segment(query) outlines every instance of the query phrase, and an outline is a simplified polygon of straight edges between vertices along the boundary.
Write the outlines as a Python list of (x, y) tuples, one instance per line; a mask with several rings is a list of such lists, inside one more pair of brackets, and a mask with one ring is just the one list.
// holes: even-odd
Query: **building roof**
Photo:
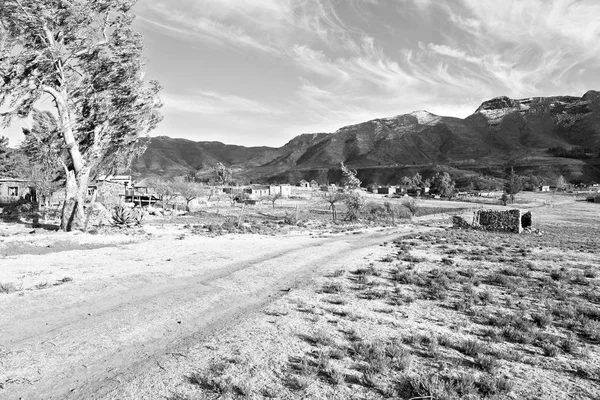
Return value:
[(126, 180), (131, 181), (132, 177), (129, 175), (101, 175), (95, 180), (102, 181), (121, 181)]
[(149, 187), (147, 179), (144, 179), (139, 182), (135, 184), (134, 183), (134, 188), (147, 188)]
[(29, 182), (28, 180), (19, 178), (4, 177), (0, 177), (0, 182), (15, 183), (25, 183)]

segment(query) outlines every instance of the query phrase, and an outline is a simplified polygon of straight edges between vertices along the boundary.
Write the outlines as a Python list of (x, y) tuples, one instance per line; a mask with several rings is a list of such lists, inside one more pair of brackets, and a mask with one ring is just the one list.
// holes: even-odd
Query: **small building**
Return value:
[(309, 188), (311, 186), (309, 182), (303, 179), (304, 180), (301, 180), (298, 184), (299, 187), (304, 188)]
[(319, 189), (320, 185), (319, 184), (316, 180), (311, 180), (310, 185), (311, 188), (314, 189)]
[(543, 192), (549, 192), (550, 190), (550, 186), (548, 185), (541, 185), (539, 188), (540, 191)]
[(35, 189), (31, 187), (29, 181), (17, 178), (10, 178), (0, 177), (0, 203), (11, 203), (21, 200), (19, 199), (34, 200), (35, 202)]
[(395, 194), (396, 192), (396, 187), (394, 186), (385, 186), (383, 187), (378, 187), (377, 192), (378, 194), (391, 195)]
[(257, 200), (263, 197), (266, 197), (270, 195), (270, 187), (268, 186), (255, 186), (247, 188), (244, 189), (244, 193), (246, 193), (253, 199)]
[(271, 185), (269, 188), (269, 196), (273, 196), (277, 194), (281, 194), (282, 197), (286, 197), (286, 198), (291, 196), (291, 185), (287, 184), (283, 184), (285, 185)]
[(150, 190), (149, 186), (146, 179), (144, 179), (139, 182), (134, 184), (133, 187), (136, 194), (141, 194), (145, 195), (149, 194)]
[(236, 194), (240, 194), (246, 192), (246, 189), (242, 187), (223, 187), (222, 189), (223, 193), (230, 195)]
[(132, 184), (132, 179), (131, 175), (102, 175), (102, 176), (97, 177), (96, 182), (109, 182), (117, 184), (120, 184), (126, 187), (130, 187)]

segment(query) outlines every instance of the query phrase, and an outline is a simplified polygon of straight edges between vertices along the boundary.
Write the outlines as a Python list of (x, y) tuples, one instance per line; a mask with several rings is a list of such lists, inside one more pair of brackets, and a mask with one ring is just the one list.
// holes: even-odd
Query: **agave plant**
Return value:
[(128, 227), (133, 224), (135, 220), (132, 214), (130, 209), (126, 207), (118, 205), (114, 209), (112, 215), (112, 225), (120, 227)]

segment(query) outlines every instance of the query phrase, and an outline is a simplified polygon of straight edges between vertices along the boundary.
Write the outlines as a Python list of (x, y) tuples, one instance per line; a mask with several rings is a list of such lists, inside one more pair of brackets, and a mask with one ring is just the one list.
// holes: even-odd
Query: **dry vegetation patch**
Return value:
[[(384, 245), (361, 265), (335, 270), (315, 281), (315, 285), (297, 290), (274, 303), (243, 347), (250, 355), (255, 345), (264, 349), (251, 365), (237, 364), (235, 372), (227, 373), (230, 363), (217, 371), (209, 364), (188, 376), (188, 383), (171, 399), (194, 399), (215, 394), (238, 398), (371, 398), (488, 399), (515, 398), (526, 399), (599, 398), (600, 362), (600, 283), (597, 264), (593, 262), (598, 245), (583, 239), (592, 232), (579, 230), (568, 237), (558, 235), (551, 226), (545, 226), (544, 235), (517, 235), (453, 230), (402, 238)], [(253, 368), (262, 371), (259, 379), (250, 376)], [(220, 343), (219, 350), (226, 352), (231, 345)]]

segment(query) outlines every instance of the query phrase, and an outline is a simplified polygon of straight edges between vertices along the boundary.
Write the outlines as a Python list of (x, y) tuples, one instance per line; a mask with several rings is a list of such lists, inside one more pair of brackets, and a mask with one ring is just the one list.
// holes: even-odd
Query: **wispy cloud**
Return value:
[[(314, 126), (332, 127), (377, 117), (422, 109), (464, 116), (490, 97), (501, 95), (517, 97), (558, 94), (580, 94), (595, 83), (589, 78), (600, 71), (600, 18), (600, 3), (594, 0), (506, 0), (460, 0), (449, 2), (426, 0), (353, 0), (333, 2), (328, 0), (157, 0), (137, 3), (143, 23), (174, 37), (184, 37), (199, 49), (209, 49), (211, 57), (222, 57), (228, 70), (219, 76), (217, 68), (205, 69), (215, 80), (203, 80), (214, 92), (203, 90), (191, 94), (171, 92), (165, 99), (167, 107), (192, 114), (222, 115), (237, 111), (248, 116), (248, 123), (263, 114), (280, 118), (282, 132)], [(240, 54), (234, 66), (227, 57), (232, 53)], [(235, 74), (235, 84), (228, 77)]]
[(181, 112), (195, 113), (212, 115), (216, 115), (234, 113), (241, 113), (260, 114), (264, 116), (272, 116), (281, 114), (281, 109), (277, 107), (262, 103), (258, 101), (234, 95), (207, 91), (200, 91), (195, 93), (184, 95), (169, 93), (164, 93), (161, 96), (166, 108)]

